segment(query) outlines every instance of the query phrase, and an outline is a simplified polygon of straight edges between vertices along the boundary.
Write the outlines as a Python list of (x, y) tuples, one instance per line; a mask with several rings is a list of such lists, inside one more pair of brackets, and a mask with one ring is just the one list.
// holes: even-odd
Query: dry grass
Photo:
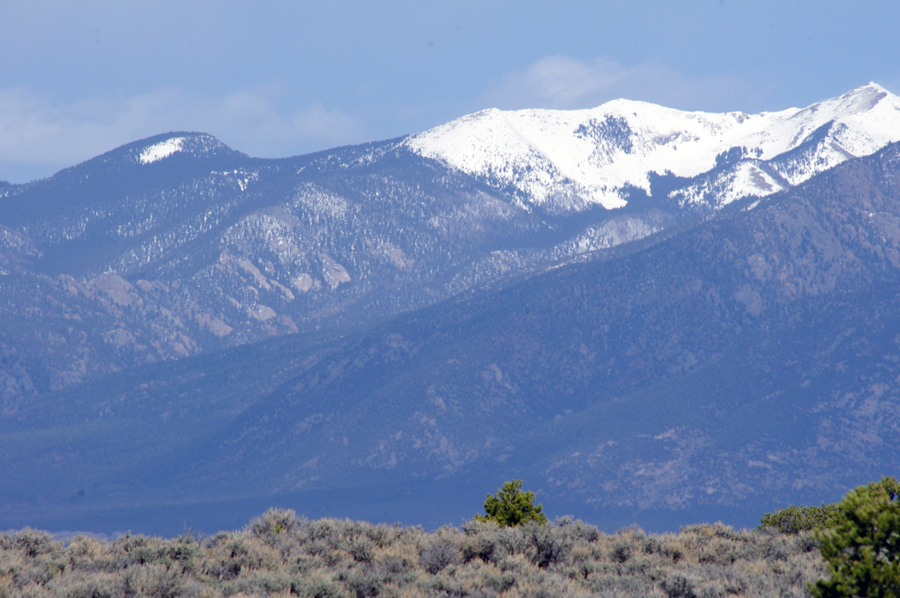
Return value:
[(292, 511), (270, 510), (239, 532), (223, 533), (202, 539), (186, 534), (172, 540), (128, 534), (110, 543), (80, 536), (64, 544), (44, 532), (28, 529), (0, 536), (0, 597), (52, 597), (93, 598), (133, 596), (173, 597), (262, 596), (353, 597), (385, 596), (410, 597), (673, 597), (809, 596), (805, 583), (821, 578), (826, 568), (810, 535), (785, 535), (705, 524), (687, 527), (677, 534), (648, 535), (634, 527), (608, 535), (589, 525), (566, 518), (547, 525), (500, 529), (492, 524), (471, 521), (458, 528), (445, 527), (431, 533), (416, 527), (384, 526), (359, 522), (297, 518)]

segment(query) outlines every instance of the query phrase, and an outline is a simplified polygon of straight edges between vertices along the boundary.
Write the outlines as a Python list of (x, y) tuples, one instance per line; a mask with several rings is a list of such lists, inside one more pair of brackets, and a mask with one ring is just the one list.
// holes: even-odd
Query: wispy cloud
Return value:
[(507, 109), (530, 108), (548, 108), (565, 109), (593, 107), (609, 100), (620, 98), (649, 101), (681, 109), (710, 110), (753, 110), (764, 94), (749, 82), (733, 76), (689, 76), (667, 67), (650, 64), (627, 66), (605, 58), (583, 60), (561, 55), (552, 55), (537, 61), (523, 71), (507, 74), (479, 100), (484, 104)]
[(267, 157), (284, 156), (338, 145), (366, 140), (366, 128), (360, 119), (339, 109), (316, 104), (290, 109), (281, 106), (277, 89), (237, 91), (220, 97), (203, 96), (176, 89), (159, 89), (147, 93), (123, 97), (94, 97), (68, 102), (57, 102), (25, 88), (0, 90), (0, 179), (21, 182), (29, 178), (48, 175), (58, 169), (84, 160), (125, 143), (144, 137), (173, 130), (187, 130), (209, 132), (234, 148), (252, 155)]

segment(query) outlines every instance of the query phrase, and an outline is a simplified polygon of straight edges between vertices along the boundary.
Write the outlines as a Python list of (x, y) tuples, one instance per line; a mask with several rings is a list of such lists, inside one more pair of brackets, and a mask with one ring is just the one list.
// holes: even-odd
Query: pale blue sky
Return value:
[(586, 108), (619, 97), (652, 101), (683, 109), (761, 111), (800, 106), (837, 95), (872, 80), (900, 92), (900, 3), (896, 0), (818, 1), (792, 0), (660, 0), (543, 2), (445, 0), (436, 4), (422, 1), (196, 0), (134, 2), (127, 0), (8, 0), (0, 10), (0, 180), (20, 182), (44, 176), (135, 139), (177, 129), (209, 132), (234, 148), (256, 156), (279, 157), (417, 132), (482, 108)]

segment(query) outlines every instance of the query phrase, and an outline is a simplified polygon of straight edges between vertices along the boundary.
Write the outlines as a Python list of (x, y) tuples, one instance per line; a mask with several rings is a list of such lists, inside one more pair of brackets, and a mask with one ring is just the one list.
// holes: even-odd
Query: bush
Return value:
[(59, 543), (54, 540), (52, 536), (47, 532), (29, 528), (25, 528), (15, 536), (15, 543), (27, 556), (32, 557), (45, 554), (49, 554), (59, 547)]
[(790, 506), (772, 513), (766, 513), (761, 520), (760, 529), (768, 527), (787, 534), (798, 534), (802, 532), (823, 529), (828, 526), (837, 512), (837, 504), (824, 504), (820, 507), (812, 506)]
[(531, 491), (523, 492), (521, 488), (522, 484), (521, 480), (507, 481), (495, 495), (488, 495), (484, 505), (485, 515), (476, 515), (475, 519), (481, 521), (494, 521), (501, 527), (509, 527), (516, 526), (529, 521), (534, 521), (540, 524), (547, 524), (547, 518), (542, 512), (542, 504), (534, 505), (535, 496)]
[(819, 533), (821, 552), (827, 563), (831, 578), (810, 586), (813, 595), (822, 598), (832, 598), (860, 596), (875, 598), (900, 596), (900, 502), (897, 497), (900, 487), (896, 479), (887, 477), (880, 481), (850, 491), (837, 506), (837, 511), (828, 527)]
[(435, 574), (441, 571), (448, 566), (458, 564), (461, 560), (461, 552), (454, 544), (446, 540), (438, 540), (431, 543), (420, 551), (418, 562), (421, 567), (431, 574)]
[(299, 524), (296, 514), (293, 510), (269, 508), (262, 516), (252, 520), (248, 526), (248, 530), (252, 535), (271, 543), (279, 535), (293, 532)]
[(573, 548), (573, 541), (564, 533), (563, 529), (557, 526), (544, 526), (536, 524), (532, 524), (525, 528), (535, 552), (531, 561), (540, 568), (544, 569), (551, 565), (566, 562)]
[(666, 593), (669, 598), (696, 598), (697, 596), (694, 590), (693, 582), (681, 573), (676, 572), (667, 576), (661, 581), (660, 586)]
[[(824, 504), (820, 507), (812, 506), (790, 506), (771, 513), (766, 513), (762, 518), (758, 529), (762, 530), (768, 528), (785, 534), (797, 534), (807, 531), (823, 530), (829, 527), (839, 515), (839, 504)], [(883, 487), (887, 492), (897, 494), (900, 490), (900, 482), (891, 477), (885, 477), (878, 481), (868, 484), (867, 489), (874, 490)]]

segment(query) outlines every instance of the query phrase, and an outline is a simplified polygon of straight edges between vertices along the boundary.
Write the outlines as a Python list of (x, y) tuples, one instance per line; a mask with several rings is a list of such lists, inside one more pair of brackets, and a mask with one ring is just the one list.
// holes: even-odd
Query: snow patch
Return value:
[(144, 149), (139, 156), (139, 162), (142, 164), (148, 164), (159, 161), (183, 150), (183, 146), (185, 139), (184, 137), (177, 137), (168, 139), (150, 146)]

